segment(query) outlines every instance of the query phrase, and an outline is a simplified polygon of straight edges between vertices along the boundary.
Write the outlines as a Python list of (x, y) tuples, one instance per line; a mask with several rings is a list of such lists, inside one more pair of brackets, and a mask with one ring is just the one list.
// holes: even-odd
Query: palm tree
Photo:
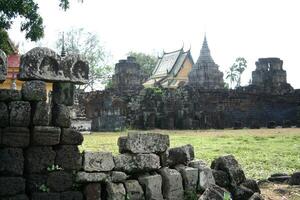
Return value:
[(230, 84), (230, 88), (234, 88), (234, 83), (237, 82), (238, 76), (236, 69), (236, 66), (234, 65), (232, 65), (229, 70), (229, 71), (226, 72), (226, 79), (229, 79)]
[(234, 66), (236, 67), (234, 67), (236, 72), (238, 73), (237, 86), (238, 87), (240, 86), (241, 82), (241, 76), (243, 72), (244, 72), (247, 67), (247, 63), (246, 59), (242, 57), (238, 57), (235, 61)]

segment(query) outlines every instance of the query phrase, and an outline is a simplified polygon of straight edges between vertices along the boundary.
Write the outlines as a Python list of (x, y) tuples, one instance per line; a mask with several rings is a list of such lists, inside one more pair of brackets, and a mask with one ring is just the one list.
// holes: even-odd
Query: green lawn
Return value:
[[(179, 146), (187, 144), (192, 144), (195, 150), (196, 158), (206, 160), (209, 164), (215, 158), (221, 155), (228, 154), (233, 154), (242, 166), (245, 171), (247, 176), (257, 179), (267, 178), (271, 174), (277, 172), (285, 172), (290, 173), (296, 170), (300, 171), (300, 128), (283, 129), (279, 128), (277, 129), (264, 129), (252, 130), (248, 129), (238, 130), (222, 130), (190, 131), (174, 131), (156, 130), (150, 132), (157, 132), (170, 135), (171, 147)], [(81, 147), (81, 150), (107, 151), (111, 151), (115, 154), (118, 154), (117, 138), (122, 135), (126, 135), (126, 132), (116, 132), (114, 133), (92, 133), (94, 134), (84, 136), (84, 142)]]

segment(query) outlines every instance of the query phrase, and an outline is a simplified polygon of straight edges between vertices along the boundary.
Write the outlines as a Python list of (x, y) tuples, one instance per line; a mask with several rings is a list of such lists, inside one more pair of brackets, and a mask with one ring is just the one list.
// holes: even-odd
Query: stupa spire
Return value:
[(214, 63), (214, 62), (211, 56), (209, 47), (208, 46), (206, 35), (205, 33), (204, 39), (202, 45), (202, 47), (200, 51), (200, 55), (197, 61), (197, 63)]

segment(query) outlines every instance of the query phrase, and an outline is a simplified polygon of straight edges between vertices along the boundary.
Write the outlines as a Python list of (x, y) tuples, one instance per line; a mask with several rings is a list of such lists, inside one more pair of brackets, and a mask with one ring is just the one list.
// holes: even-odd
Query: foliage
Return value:
[(146, 76), (148, 77), (152, 75), (151, 74), (155, 67), (157, 62), (157, 57), (153, 55), (151, 55), (139, 52), (130, 52), (129, 51), (128, 56), (132, 56), (136, 58), (137, 63), (141, 66), (141, 68)]
[(242, 57), (238, 57), (230, 68), (229, 71), (226, 72), (226, 79), (229, 79), (231, 88), (238, 87), (241, 85), (241, 76), (244, 71), (247, 67), (247, 63), (246, 59)]
[(53, 165), (55, 164), (52, 165), (48, 167), (47, 166), (47, 171), (51, 172), (52, 171), (56, 171), (63, 170), (63, 168), (58, 165)]
[(44, 184), (42, 184), (39, 188), (39, 189), (41, 192), (45, 192), (49, 193), (50, 190), (48, 186)]
[[(90, 70), (89, 73), (89, 79), (88, 84), (79, 89), (86, 89), (95, 90), (97, 84), (106, 84), (111, 76), (112, 70), (112, 66), (108, 64), (108, 54), (104, 49), (104, 47), (100, 45), (100, 42), (96, 34), (89, 32), (87, 32), (82, 28), (78, 29), (72, 29), (65, 34), (64, 40), (65, 50), (67, 54), (81, 54), (89, 63)], [(63, 42), (63, 38), (59, 38), (56, 45), (58, 51), (62, 48)]]
[(224, 194), (223, 200), (232, 200), (231, 197), (230, 193), (226, 192)]
[(7, 32), (3, 29), (0, 29), (0, 49), (4, 51), (7, 54), (5, 55), (9, 55), (13, 53), (13, 50), (12, 50), (8, 41), (8, 36)]
[[(175, 130), (168, 131), (166, 130), (160, 130), (159, 132), (170, 136), (171, 147), (181, 146), (186, 144), (190, 144), (194, 146), (195, 154), (195, 158), (205, 160), (208, 164), (216, 157), (226, 154), (233, 154), (241, 165), (245, 172), (248, 178), (261, 179), (265, 179), (275, 172), (282, 172), (291, 173), (300, 168), (299, 150), (300, 139), (299, 128), (285, 128), (283, 129), (263, 129), (219, 130), (181, 130), (183, 131)], [(96, 134), (84, 135), (84, 141), (79, 150), (91, 150), (96, 151), (100, 149), (104, 151), (110, 151), (118, 155), (118, 147), (116, 144), (119, 136), (126, 136), (127, 132), (105, 132)]]

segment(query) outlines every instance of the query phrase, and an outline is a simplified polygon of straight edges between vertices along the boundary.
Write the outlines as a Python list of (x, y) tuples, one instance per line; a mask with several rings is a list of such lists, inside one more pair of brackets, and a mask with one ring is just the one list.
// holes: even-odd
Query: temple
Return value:
[(190, 50), (186, 51), (184, 51), (182, 47), (181, 49), (179, 49), (179, 50), (167, 53), (164, 52), (163, 56), (159, 58), (157, 64), (152, 73), (152, 76), (143, 84), (146, 88), (148, 87), (161, 86), (164, 88), (176, 88), (181, 85), (184, 85), (188, 80), (188, 73), (189, 75), (191, 69), (194, 62), (191, 55)]
[(224, 88), (223, 72), (219, 71), (219, 67), (214, 61), (211, 56), (209, 48), (207, 42), (206, 36), (205, 35), (204, 39), (200, 53), (200, 55), (197, 61), (193, 66), (191, 71), (188, 77), (189, 81), (188, 85), (195, 87), (203, 89), (220, 89)]

